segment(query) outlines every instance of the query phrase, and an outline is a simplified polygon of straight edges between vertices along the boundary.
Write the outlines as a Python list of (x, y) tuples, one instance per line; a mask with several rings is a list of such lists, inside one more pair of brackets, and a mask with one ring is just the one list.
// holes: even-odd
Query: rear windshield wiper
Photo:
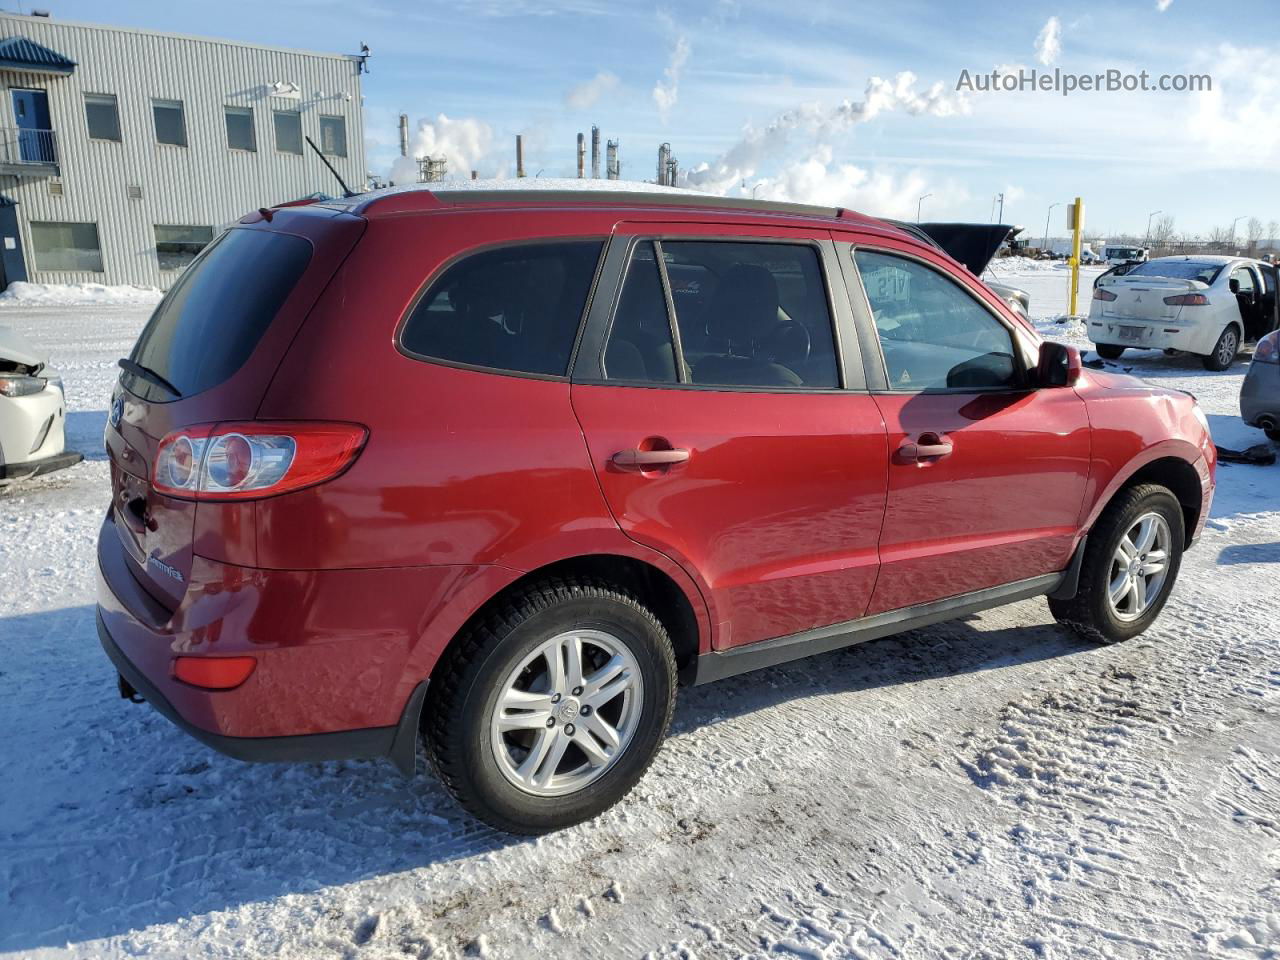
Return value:
[(181, 391), (159, 374), (148, 368), (128, 358), (118, 359), (118, 365), (122, 370), (158, 385), (176, 398), (182, 398)]

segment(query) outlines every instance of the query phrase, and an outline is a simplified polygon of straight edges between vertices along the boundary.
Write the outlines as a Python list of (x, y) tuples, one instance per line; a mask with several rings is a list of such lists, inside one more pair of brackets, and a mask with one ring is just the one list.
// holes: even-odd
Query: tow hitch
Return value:
[(126, 679), (118, 673), (117, 677), (119, 694), (123, 698), (128, 700), (132, 703), (138, 704), (145, 703), (144, 699)]

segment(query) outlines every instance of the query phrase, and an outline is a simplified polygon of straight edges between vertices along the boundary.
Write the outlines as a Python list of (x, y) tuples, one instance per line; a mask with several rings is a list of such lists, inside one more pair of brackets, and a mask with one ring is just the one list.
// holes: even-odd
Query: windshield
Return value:
[(1156, 260), (1139, 264), (1129, 271), (1125, 276), (1148, 276), (1200, 281), (1208, 285), (1212, 284), (1222, 269), (1223, 265), (1191, 260)]

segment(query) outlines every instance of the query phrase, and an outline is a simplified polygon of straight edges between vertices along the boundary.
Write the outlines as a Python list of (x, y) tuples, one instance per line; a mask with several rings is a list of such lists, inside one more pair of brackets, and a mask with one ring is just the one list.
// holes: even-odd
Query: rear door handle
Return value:
[(899, 447), (899, 454), (905, 459), (918, 461), (923, 460), (940, 458), (948, 456), (953, 452), (953, 444), (943, 436), (934, 432), (927, 432), (920, 435), (917, 441), (905, 443)]
[(668, 466), (685, 462), (690, 458), (690, 451), (686, 449), (664, 449), (648, 450), (632, 449), (618, 452), (613, 455), (611, 460), (614, 465), (624, 469), (644, 469), (654, 467)]

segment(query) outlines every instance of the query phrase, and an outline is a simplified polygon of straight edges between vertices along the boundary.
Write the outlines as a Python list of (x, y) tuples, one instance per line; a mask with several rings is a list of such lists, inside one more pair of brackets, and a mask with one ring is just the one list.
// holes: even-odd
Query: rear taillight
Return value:
[(1117, 295), (1101, 287), (1095, 287), (1093, 293), (1093, 299), (1101, 301), (1113, 301), (1117, 299)]
[(1275, 331), (1261, 338), (1257, 343), (1253, 357), (1254, 362), (1274, 364), (1280, 364), (1280, 331)]
[(1165, 305), (1178, 306), (1195, 306), (1208, 305), (1209, 301), (1207, 297), (1201, 293), (1189, 293), (1162, 298)]
[(346, 469), (361, 451), (369, 433), (365, 427), (355, 424), (303, 422), (250, 422), (197, 425), (169, 433), (160, 443), (153, 470), (152, 484), (157, 491), (178, 498), (201, 500), (255, 499), (278, 495), (328, 481)]

